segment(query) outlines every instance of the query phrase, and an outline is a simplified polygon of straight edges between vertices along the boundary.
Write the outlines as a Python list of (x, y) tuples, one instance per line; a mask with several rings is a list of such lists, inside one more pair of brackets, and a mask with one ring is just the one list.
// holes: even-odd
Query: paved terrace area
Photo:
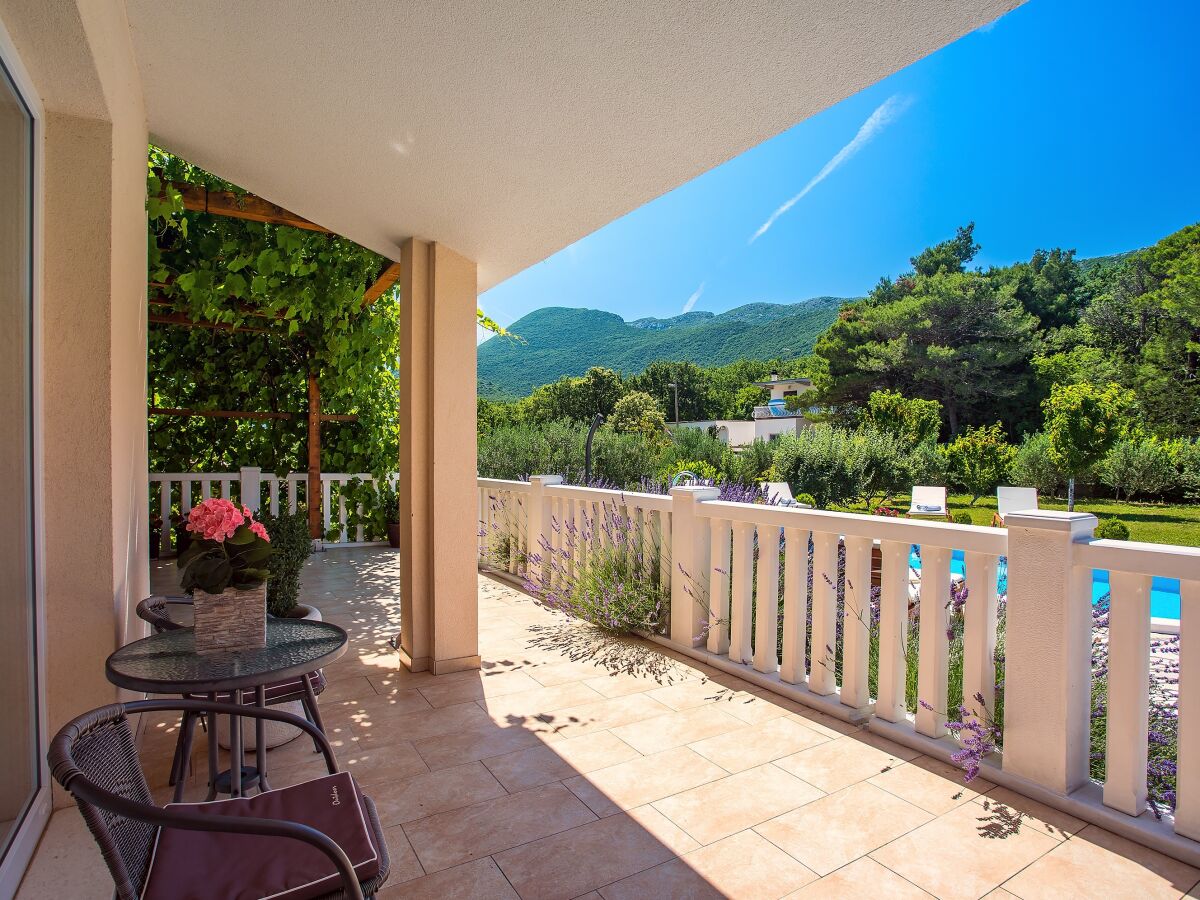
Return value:
[[(304, 599), (350, 633), (350, 651), (326, 671), (330, 683), (320, 702), (337, 755), (377, 802), (394, 864), (383, 898), (606, 898), (886, 898), (1200, 897), (1199, 871), (981, 780), (966, 786), (957, 770), (640, 640), (613, 640), (549, 611), (509, 585), (479, 577), (482, 671), (438, 677), (404, 672), (386, 642), (399, 628), (395, 553), (372, 548), (333, 550), (313, 556), (304, 577)], [(56, 812), (20, 898), (106, 898), (112, 886), (77, 811)], [(271, 779), (276, 787), (323, 772), (310, 742), (297, 740), (270, 752)], [(163, 800), (177, 721), (148, 722), (143, 748), (151, 783)], [(155, 572), (156, 590), (172, 589), (175, 569), (167, 562)], [(198, 742), (195, 770), (204, 776), (203, 742)]]

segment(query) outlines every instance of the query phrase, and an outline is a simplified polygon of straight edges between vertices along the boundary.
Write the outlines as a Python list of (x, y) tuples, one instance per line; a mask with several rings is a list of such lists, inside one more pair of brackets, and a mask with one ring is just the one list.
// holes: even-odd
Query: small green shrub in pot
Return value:
[(1103, 521), (1098, 527), (1095, 533), (1097, 538), (1115, 540), (1128, 540), (1130, 536), (1130, 532), (1126, 523), (1118, 519), (1113, 518)]
[(308, 557), (312, 551), (312, 539), (309, 531), (306, 510), (301, 506), (295, 513), (282, 513), (278, 515), (260, 514), (260, 518), (271, 539), (271, 544), (275, 551), (270, 561), (267, 600), (268, 612), (277, 617), (286, 617), (292, 614), (298, 605), (301, 572)]

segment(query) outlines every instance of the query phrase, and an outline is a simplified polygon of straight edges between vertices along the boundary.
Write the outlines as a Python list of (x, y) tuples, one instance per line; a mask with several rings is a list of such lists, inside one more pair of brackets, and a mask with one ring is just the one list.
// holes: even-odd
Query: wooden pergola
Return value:
[[(315, 538), (321, 537), (321, 520), (319, 506), (315, 499), (321, 496), (320, 427), (322, 422), (357, 422), (357, 415), (322, 413), (320, 388), (316, 374), (310, 371), (307, 375), (308, 410), (303, 413), (226, 410), (199, 410), (148, 406), (149, 415), (268, 420), (290, 420), (302, 417), (307, 419), (307, 502), (310, 533)], [(225, 216), (331, 234), (330, 230), (257, 196), (229, 191), (213, 191), (204, 186), (185, 182), (169, 182), (166, 187), (179, 192), (186, 210)], [(148, 322), (153, 325), (170, 326), (273, 335), (286, 339), (286, 335), (266, 325), (232, 325), (227, 323), (195, 321), (182, 313), (162, 311), (174, 307), (174, 301), (157, 293), (170, 285), (150, 281)], [(360, 309), (366, 310), (396, 284), (401, 272), (400, 263), (386, 259), (375, 280), (364, 291)], [(269, 321), (286, 319), (281, 313), (267, 313), (242, 304), (238, 310), (250, 317)]]

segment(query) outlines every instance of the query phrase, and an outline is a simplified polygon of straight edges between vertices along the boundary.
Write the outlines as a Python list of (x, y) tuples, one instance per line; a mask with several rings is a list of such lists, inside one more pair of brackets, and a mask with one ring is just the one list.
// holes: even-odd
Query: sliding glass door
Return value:
[(38, 609), (35, 585), (34, 435), (33, 394), (34, 379), (33, 332), (34, 286), (35, 118), (19, 87), (13, 66), (0, 45), (0, 514), (5, 522), (0, 542), (0, 572), (4, 573), (0, 596), (0, 854), (0, 881), (6, 880), (28, 851), (30, 818), (44, 786), (40, 691), (38, 673)]

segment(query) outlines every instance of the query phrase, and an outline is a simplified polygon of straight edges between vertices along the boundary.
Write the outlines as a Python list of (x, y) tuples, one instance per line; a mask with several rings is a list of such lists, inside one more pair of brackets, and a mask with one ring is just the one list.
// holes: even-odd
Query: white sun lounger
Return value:
[(911, 505), (907, 515), (911, 517), (927, 517), (946, 518), (948, 515), (946, 495), (946, 488), (938, 486), (914, 486), (912, 490)]
[(1003, 525), (1005, 517), (1013, 512), (1039, 509), (1037, 488), (1029, 487), (999, 486), (997, 490), (997, 512), (993, 519), (993, 525)]

